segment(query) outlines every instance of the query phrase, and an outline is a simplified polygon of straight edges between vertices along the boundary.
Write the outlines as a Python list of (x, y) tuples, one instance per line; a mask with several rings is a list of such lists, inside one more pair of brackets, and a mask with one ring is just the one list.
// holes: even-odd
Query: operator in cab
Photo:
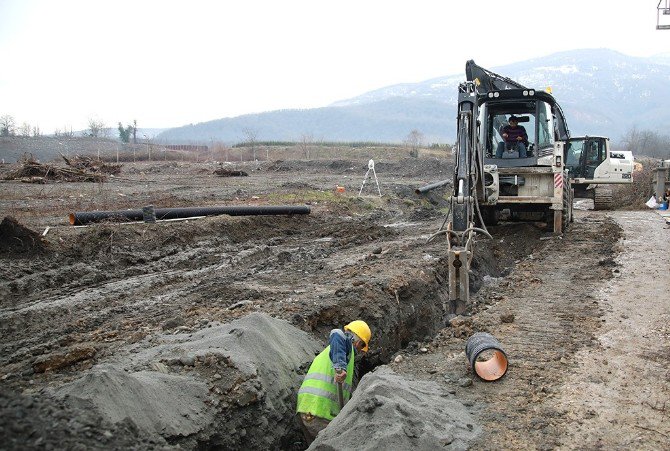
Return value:
[(518, 125), (519, 119), (513, 115), (508, 118), (508, 125), (504, 126), (500, 131), (504, 141), (499, 143), (496, 152), (496, 157), (501, 159), (506, 148), (511, 151), (518, 150), (519, 154), (519, 158), (527, 158), (527, 150), (528, 136), (525, 127)]

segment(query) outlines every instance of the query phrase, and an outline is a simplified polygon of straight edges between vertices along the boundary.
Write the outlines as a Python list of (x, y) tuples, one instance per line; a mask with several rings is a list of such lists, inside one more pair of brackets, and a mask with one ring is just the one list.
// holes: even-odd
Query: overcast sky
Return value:
[(462, 73), (468, 58), (487, 68), (568, 50), (587, 48), (607, 48), (637, 57), (670, 52), (670, 31), (656, 31), (656, 0), (617, 1), (605, 0), (435, 0), (354, 0), (239, 0), (235, 1), (103, 0), (0, 0), (0, 115), (11, 114), (18, 125), (27, 122), (50, 134), (56, 128), (86, 129), (89, 119), (101, 120), (111, 127), (137, 119), (139, 127), (171, 127), (268, 110), (318, 107), (388, 85)]

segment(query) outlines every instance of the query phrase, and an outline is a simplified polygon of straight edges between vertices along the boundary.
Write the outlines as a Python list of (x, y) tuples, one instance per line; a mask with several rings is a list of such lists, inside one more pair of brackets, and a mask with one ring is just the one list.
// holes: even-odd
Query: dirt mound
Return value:
[(0, 434), (3, 450), (50, 449), (172, 449), (162, 438), (152, 439), (143, 436), (126, 420), (115, 425), (105, 421), (92, 410), (73, 410), (60, 401), (43, 396), (24, 395), (0, 386)]
[(46, 252), (47, 248), (47, 243), (43, 241), (39, 234), (25, 227), (12, 217), (6, 216), (0, 224), (0, 253), (25, 254), (33, 254)]
[(144, 434), (178, 443), (189, 449), (204, 445), (226, 449), (262, 449), (285, 448), (284, 444), (299, 440), (294, 418), (295, 398), (301, 379), (300, 375), (320, 348), (306, 333), (281, 320), (259, 313), (253, 313), (230, 323), (206, 328), (194, 333), (161, 336), (161, 344), (134, 353), (114, 365), (100, 365), (92, 369), (83, 377), (56, 390), (57, 396), (67, 401), (71, 408), (84, 411), (93, 409), (113, 425), (126, 420)]
[(104, 418), (113, 424), (119, 423), (127, 417), (140, 430), (150, 435), (162, 434), (167, 437), (186, 436), (198, 432), (214, 420), (214, 411), (205, 404), (208, 392), (206, 384), (202, 381), (197, 381), (192, 378), (153, 371), (142, 371), (129, 373), (110, 365), (100, 365), (82, 378), (62, 388), (58, 393), (74, 407), (83, 412), (95, 407)]
[(362, 380), (350, 401), (341, 412), (317, 438), (309, 449), (316, 450), (355, 449), (360, 450), (394, 449), (415, 450), (432, 450), (446, 448), (458, 450), (470, 449), (469, 445), (482, 431), (469, 409), (447, 392), (444, 384), (440, 385), (434, 382), (406, 379), (392, 371), (389, 367), (380, 367), (373, 373), (367, 374)]
[(219, 176), (226, 177), (247, 177), (248, 173), (244, 171), (239, 170), (235, 170), (223, 167), (218, 167), (214, 172), (214, 174)]

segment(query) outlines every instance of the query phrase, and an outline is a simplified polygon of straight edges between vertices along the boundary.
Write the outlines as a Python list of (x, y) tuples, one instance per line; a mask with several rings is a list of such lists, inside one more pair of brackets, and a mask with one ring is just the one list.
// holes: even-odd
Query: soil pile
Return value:
[(218, 167), (214, 172), (214, 174), (224, 177), (244, 177), (248, 176), (248, 173), (244, 171), (239, 170), (235, 170), (223, 167)]
[(0, 431), (1, 443), (0, 447), (4, 450), (51, 449), (177, 449), (167, 444), (161, 437), (153, 439), (142, 435), (131, 423), (124, 421), (117, 424), (111, 424), (91, 410), (73, 410), (60, 401), (44, 396), (24, 395), (0, 386)]
[(9, 253), (28, 254), (41, 253), (46, 251), (47, 245), (42, 239), (39, 234), (25, 227), (12, 217), (7, 216), (0, 224), (0, 253)]
[(76, 410), (87, 411), (93, 409), (111, 424), (118, 424), (126, 419), (143, 434), (191, 448), (204, 444), (227, 449), (260, 449), (283, 448), (299, 439), (294, 421), (295, 397), (304, 371), (320, 348), (306, 333), (285, 322), (260, 313), (253, 313), (230, 323), (206, 328), (194, 333), (160, 336), (158, 345), (144, 349), (131, 349), (127, 357), (114, 365), (99, 365), (90, 370), (85, 376), (58, 389), (55, 394)]
[(342, 411), (317, 438), (308, 449), (316, 450), (354, 449), (363, 450), (393, 449), (416, 450), (433, 450), (448, 447), (457, 450), (470, 449), (469, 445), (481, 432), (481, 428), (467, 407), (445, 390), (445, 386), (428, 381), (406, 379), (385, 366), (363, 377), (351, 400)]

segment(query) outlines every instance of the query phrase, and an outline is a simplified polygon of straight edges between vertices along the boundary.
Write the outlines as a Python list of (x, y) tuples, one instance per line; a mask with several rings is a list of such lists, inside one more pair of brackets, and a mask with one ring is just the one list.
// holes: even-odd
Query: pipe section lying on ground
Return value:
[(442, 181), (436, 182), (416, 189), (415, 192), (417, 194), (422, 194), (427, 192), (433, 189), (446, 185), (451, 181), (449, 180), (444, 180)]
[(508, 361), (505, 353), (497, 339), (490, 334), (482, 332), (478, 332), (471, 336), (466, 343), (465, 353), (474, 372), (484, 381), (494, 381), (499, 379), (504, 376), (508, 368)]
[[(176, 219), (193, 217), (221, 215), (240, 216), (263, 215), (281, 215), (310, 214), (310, 206), (226, 206), (224, 207), (198, 207), (176, 208), (163, 208), (155, 209), (155, 216), (156, 220)], [(69, 214), (69, 221), (71, 225), (83, 225), (113, 218), (125, 221), (143, 221), (145, 217), (144, 209), (138, 209), (134, 210), (106, 211), (77, 212)]]

